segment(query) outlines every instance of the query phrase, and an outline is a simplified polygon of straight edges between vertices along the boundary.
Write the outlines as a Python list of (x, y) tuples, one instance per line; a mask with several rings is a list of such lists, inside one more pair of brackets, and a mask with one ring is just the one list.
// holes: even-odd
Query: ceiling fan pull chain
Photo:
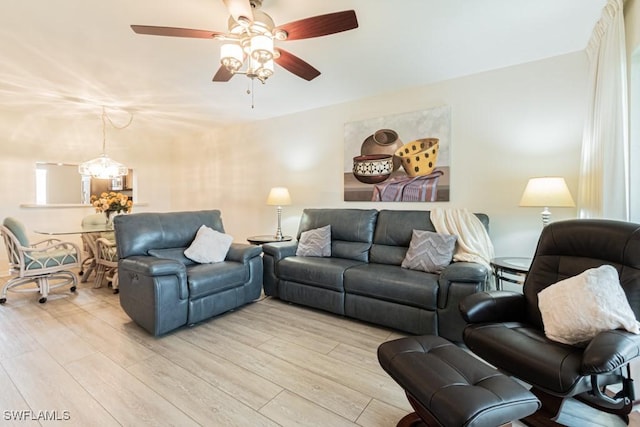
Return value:
[(250, 94), (251, 96), (251, 108), (254, 109), (254, 80), (253, 77), (250, 81), (250, 85), (251, 85), (247, 90), (247, 94)]

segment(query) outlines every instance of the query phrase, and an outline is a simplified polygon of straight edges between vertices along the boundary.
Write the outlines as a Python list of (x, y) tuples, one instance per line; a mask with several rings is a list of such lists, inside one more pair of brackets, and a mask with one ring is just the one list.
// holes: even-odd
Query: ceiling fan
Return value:
[[(278, 41), (308, 39), (337, 33), (357, 28), (358, 24), (355, 11), (349, 10), (311, 17), (276, 26), (272, 18), (260, 10), (263, 0), (223, 0), (230, 14), (227, 32), (156, 26), (130, 25), (134, 32), (140, 34), (195, 38), (211, 38), (225, 42), (221, 47), (221, 65), (213, 78), (213, 82), (227, 82), (236, 74), (243, 74), (252, 79), (257, 79), (263, 83), (272, 75), (274, 62), (297, 76), (309, 81), (322, 74), (318, 70), (300, 58), (283, 49), (274, 47), (274, 40)], [(246, 65), (246, 69), (241, 71), (242, 65)]]

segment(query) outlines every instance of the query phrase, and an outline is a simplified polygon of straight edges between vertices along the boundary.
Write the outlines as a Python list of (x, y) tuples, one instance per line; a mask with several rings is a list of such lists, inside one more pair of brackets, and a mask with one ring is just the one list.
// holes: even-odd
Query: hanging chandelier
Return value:
[(110, 158), (106, 153), (106, 120), (116, 129), (123, 129), (129, 126), (133, 119), (133, 114), (131, 114), (129, 121), (126, 125), (119, 127), (115, 126), (111, 119), (107, 116), (104, 105), (102, 108), (102, 154), (97, 158), (84, 162), (79, 165), (78, 170), (81, 175), (94, 177), (100, 179), (112, 179), (129, 174), (128, 173), (128, 168), (124, 165)]

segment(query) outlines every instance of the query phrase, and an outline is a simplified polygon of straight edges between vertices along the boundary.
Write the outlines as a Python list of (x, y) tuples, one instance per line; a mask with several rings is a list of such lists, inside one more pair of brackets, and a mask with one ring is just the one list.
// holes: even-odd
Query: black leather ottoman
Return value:
[(464, 426), (485, 427), (495, 427), (527, 416), (540, 409), (540, 403), (536, 397), (521, 385), (443, 338), (436, 336), (426, 335), (399, 339), (381, 344), (378, 349), (378, 360), (385, 371), (404, 389), (415, 412), (406, 416), (399, 422), (398, 426), (416, 426), (423, 422), (429, 426), (459, 427)]

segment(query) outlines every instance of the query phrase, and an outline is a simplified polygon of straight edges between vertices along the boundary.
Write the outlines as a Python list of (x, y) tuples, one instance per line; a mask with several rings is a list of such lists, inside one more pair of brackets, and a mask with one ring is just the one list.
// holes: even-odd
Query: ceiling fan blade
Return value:
[(275, 61), (276, 63), (292, 73), (308, 81), (310, 81), (322, 74), (317, 69), (298, 57), (282, 49), (278, 49), (280, 56)]
[(278, 27), (274, 31), (282, 30), (286, 31), (288, 35), (286, 40), (294, 40), (318, 37), (337, 33), (357, 28), (358, 24), (357, 18), (354, 10), (337, 12), (308, 18), (288, 23)]
[(214, 82), (226, 82), (230, 80), (234, 75), (234, 74), (229, 71), (228, 70), (224, 65), (221, 65), (220, 67), (214, 76), (213, 79)]
[(249, 0), (223, 0), (223, 1), (229, 12), (236, 22), (240, 23), (244, 21), (245, 22), (253, 22), (253, 12)]
[(213, 36), (224, 34), (215, 31), (192, 29), (169, 27), (139, 25), (131, 25), (131, 27), (135, 33), (140, 34), (153, 35), (178, 37), (201, 38), (209, 39), (215, 37)]

